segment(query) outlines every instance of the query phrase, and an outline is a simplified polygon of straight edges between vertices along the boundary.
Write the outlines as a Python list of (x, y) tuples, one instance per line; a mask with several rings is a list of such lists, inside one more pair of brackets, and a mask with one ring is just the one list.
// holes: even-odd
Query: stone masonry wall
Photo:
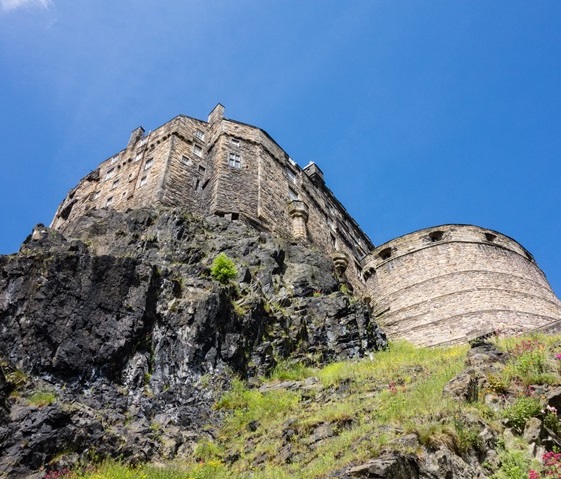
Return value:
[(364, 261), (364, 273), (367, 278), (367, 291), (375, 301), (374, 313), (390, 337), (407, 339), (419, 344), (430, 345), (448, 342), (462, 342), (470, 332), (492, 328), (506, 334), (519, 333), (561, 319), (561, 304), (550, 288), (545, 277), (528, 252), (512, 239), (493, 231), (466, 225), (447, 225), (423, 230), (395, 239), (376, 248)]
[[(350, 259), (346, 277), (352, 286), (359, 291), (365, 289), (359, 262), (373, 246), (369, 239), (325, 185), (321, 172), (315, 165), (302, 169), (288, 155), (268, 134), (259, 128), (222, 117), (224, 108), (218, 105), (211, 113), (207, 122), (180, 115), (145, 136), (142, 129), (135, 130), (126, 148), (102, 163), (96, 170), (85, 177), (67, 196), (58, 209), (51, 226), (64, 232), (65, 225), (92, 208), (112, 208), (122, 210), (153, 204), (168, 206), (182, 206), (199, 215), (214, 214), (249, 221), (279, 236), (292, 237), (296, 221), (306, 225), (306, 240), (327, 253), (342, 252)], [(292, 200), (305, 202), (307, 217), (294, 219), (288, 211)]]

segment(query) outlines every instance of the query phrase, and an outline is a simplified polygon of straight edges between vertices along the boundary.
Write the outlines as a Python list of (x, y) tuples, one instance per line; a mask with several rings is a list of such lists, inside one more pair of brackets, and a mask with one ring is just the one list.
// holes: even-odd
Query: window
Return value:
[(153, 160), (152, 158), (147, 160), (144, 166), (144, 170), (145, 170), (149, 169), (152, 165), (153, 164)]
[(204, 175), (206, 171), (205, 167), (204, 167), (200, 165), (199, 164), (198, 169), (199, 173), (202, 175)]
[(434, 242), (442, 240), (443, 236), (443, 231), (433, 231), (429, 233), (429, 236), (432, 242)]
[(231, 144), (235, 146), (235, 147), (239, 147), (241, 143), (239, 139), (235, 138), (231, 138)]
[(127, 191), (123, 191), (122, 195), (123, 199), (127, 194)]
[(119, 179), (115, 179), (117, 180), (114, 180), (112, 184), (111, 189), (115, 189), (117, 186), (119, 182)]
[(148, 138), (146, 137), (144, 138), (139, 142), (138, 147), (141, 147), (146, 144)]
[(106, 201), (106, 207), (110, 206), (113, 200), (113, 196), (109, 197), (108, 197)]
[(195, 191), (198, 191), (200, 188), (200, 179), (196, 179), (195, 186)]
[(147, 182), (147, 177), (146, 175), (142, 177), (140, 181), (140, 187), (146, 184)]
[(112, 178), (116, 173), (115, 168), (112, 168), (107, 171), (105, 178), (106, 179)]
[(288, 179), (291, 183), (296, 184), (297, 182), (297, 178), (296, 173), (289, 168), (287, 168), (286, 171)]
[(136, 154), (133, 161), (136, 162), (142, 159), (143, 154), (144, 153), (140, 152)]
[(299, 199), (298, 194), (296, 191), (291, 188), (289, 188), (289, 193), (288, 195), (290, 200), (297, 200)]
[(204, 136), (205, 138), (204, 132), (200, 130), (196, 130), (195, 135), (195, 137), (199, 139), (200, 140), (204, 141)]
[(193, 162), (188, 158), (186, 156), (182, 156), (181, 160), (180, 160), (182, 164), (186, 165), (187, 166), (191, 166)]
[(115, 157), (111, 158), (111, 162), (110, 160), (111, 165), (115, 164), (118, 159), (118, 157)]
[(379, 257), (384, 260), (390, 258), (392, 255), (392, 251), (390, 247), (384, 249), (379, 252)]
[(486, 234), (485, 232), (485, 237), (487, 241), (492, 242), (496, 239), (496, 235), (495, 235), (491, 233), (487, 232)]
[(230, 153), (229, 156), (229, 166), (236, 168), (241, 168), (241, 159), (240, 155), (232, 153)]
[(200, 145), (194, 144), (193, 147), (193, 153), (198, 156), (202, 156), (202, 147)]
[(94, 200), (99, 198), (101, 193), (100, 191), (96, 191), (93, 196), (93, 198)]

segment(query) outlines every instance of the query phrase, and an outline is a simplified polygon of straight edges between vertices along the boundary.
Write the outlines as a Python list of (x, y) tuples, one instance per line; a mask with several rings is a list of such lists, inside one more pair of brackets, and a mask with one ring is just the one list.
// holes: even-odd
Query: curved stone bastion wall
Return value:
[(514, 334), (546, 325), (561, 318), (561, 303), (552, 291), (544, 275), (529, 252), (514, 240), (495, 231), (469, 225), (446, 225), (425, 229), (394, 239), (374, 249), (363, 261), (363, 272), (378, 323), (392, 339), (403, 338), (422, 345), (462, 342), (478, 331), (487, 332), (495, 330), (503, 334)]

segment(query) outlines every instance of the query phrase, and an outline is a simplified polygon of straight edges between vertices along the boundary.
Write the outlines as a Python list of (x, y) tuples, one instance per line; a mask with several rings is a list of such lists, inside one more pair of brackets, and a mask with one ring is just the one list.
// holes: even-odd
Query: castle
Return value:
[(301, 169), (263, 129), (224, 117), (224, 107), (218, 103), (206, 121), (180, 115), (148, 134), (140, 127), (132, 132), (126, 148), (103, 162), (72, 189), (56, 211), (51, 227), (63, 232), (67, 224), (88, 210), (98, 208), (131, 209), (149, 205), (183, 206), (199, 216), (215, 215), (248, 222), (275, 235), (309, 243), (332, 256), (337, 276), (359, 295), (370, 298), (374, 314), (390, 338), (404, 338), (423, 345), (463, 342), (475, 331), (495, 329), (507, 334), (543, 327), (561, 320), (561, 304), (529, 252), (514, 240), (495, 231), (469, 225), (447, 225), (429, 228), (406, 235), (376, 247), (326, 185), (321, 169), (313, 162)]

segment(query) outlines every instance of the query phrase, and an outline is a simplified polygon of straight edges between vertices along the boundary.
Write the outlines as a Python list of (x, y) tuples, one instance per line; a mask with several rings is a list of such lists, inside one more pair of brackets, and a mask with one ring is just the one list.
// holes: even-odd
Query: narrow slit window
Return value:
[(105, 206), (107, 207), (111, 205), (113, 201), (113, 196), (112, 196), (108, 198), (107, 197), (106, 204)]
[(143, 176), (140, 181), (140, 185), (141, 187), (145, 185), (147, 182), (147, 176)]

